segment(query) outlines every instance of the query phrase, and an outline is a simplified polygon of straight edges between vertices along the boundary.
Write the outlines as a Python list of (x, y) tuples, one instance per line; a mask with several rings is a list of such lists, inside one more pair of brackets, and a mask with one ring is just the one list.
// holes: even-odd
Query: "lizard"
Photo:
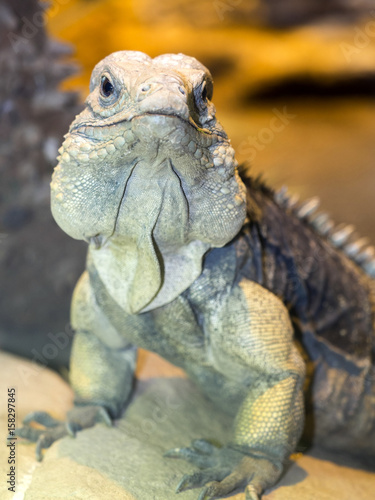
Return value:
[[(197, 466), (197, 472), (183, 476), (176, 491), (200, 487), (199, 500), (224, 496), (241, 487), (247, 500), (256, 500), (279, 479), (289, 455), (295, 450), (304, 429), (314, 440), (334, 449), (373, 455), (375, 450), (374, 287), (375, 264), (374, 251), (366, 239), (358, 239), (350, 226), (336, 227), (324, 212), (318, 212), (316, 198), (300, 204), (284, 190), (276, 192), (241, 170), (227, 134), (216, 117), (216, 110), (212, 102), (213, 82), (210, 71), (195, 58), (181, 54), (167, 54), (152, 58), (138, 51), (118, 51), (104, 58), (93, 70), (84, 110), (73, 121), (62, 145), (51, 183), (51, 209), (56, 222), (70, 237), (88, 242), (87, 265), (72, 295), (71, 322), (75, 332), (71, 356), (70, 379), (76, 402), (63, 424), (42, 411), (27, 415), (19, 435), (36, 442), (37, 457), (58, 438), (104, 421), (109, 425), (118, 417), (131, 396), (138, 346), (153, 351), (185, 370), (208, 398), (233, 417), (233, 427), (223, 447), (202, 438), (166, 452), (166, 457), (185, 459)], [(35, 430), (34, 422), (46, 426)]]

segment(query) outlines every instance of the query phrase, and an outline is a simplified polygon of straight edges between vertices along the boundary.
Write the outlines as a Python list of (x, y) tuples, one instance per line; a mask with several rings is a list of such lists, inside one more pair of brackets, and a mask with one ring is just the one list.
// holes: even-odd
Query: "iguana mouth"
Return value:
[(212, 131), (207, 128), (203, 128), (196, 124), (192, 117), (190, 115), (188, 120), (176, 114), (155, 112), (148, 112), (140, 114), (110, 122), (103, 121), (105, 123), (99, 124), (90, 122), (79, 124), (71, 128), (70, 133), (74, 133), (85, 137), (89, 136), (95, 138), (95, 134), (88, 134), (86, 129), (110, 129), (121, 124), (132, 123), (133, 120), (143, 118), (148, 116), (152, 117), (153, 116), (168, 117), (175, 118), (192, 127), (199, 133), (208, 135), (219, 141), (219, 138), (226, 139), (228, 138), (224, 131), (220, 131), (218, 130)]
[(190, 115), (188, 120), (187, 120), (175, 114), (157, 113), (148, 112), (141, 115), (138, 115), (132, 118), (136, 118), (146, 116), (156, 116), (173, 117), (178, 119), (184, 123), (192, 126), (196, 130), (201, 133), (207, 134), (216, 137), (221, 137), (224, 139), (228, 139), (224, 131), (217, 131), (213, 132), (207, 128), (199, 127)]

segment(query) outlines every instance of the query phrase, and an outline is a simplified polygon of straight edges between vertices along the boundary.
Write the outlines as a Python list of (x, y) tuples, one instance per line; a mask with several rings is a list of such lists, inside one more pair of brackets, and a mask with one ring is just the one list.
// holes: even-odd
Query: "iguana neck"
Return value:
[(101, 248), (90, 248), (90, 258), (97, 269), (103, 282), (116, 302), (128, 313), (142, 312), (165, 304), (171, 301), (188, 288), (201, 272), (203, 255), (210, 248), (210, 244), (197, 240), (192, 240), (189, 232), (188, 207), (185, 198), (181, 196), (179, 179), (165, 161), (163, 165), (144, 165), (140, 161), (129, 178), (119, 210), (113, 234)]

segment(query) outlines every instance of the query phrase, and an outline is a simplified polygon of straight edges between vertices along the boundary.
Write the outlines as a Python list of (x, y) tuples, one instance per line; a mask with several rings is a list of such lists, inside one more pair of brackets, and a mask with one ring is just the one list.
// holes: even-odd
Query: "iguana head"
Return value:
[(193, 282), (200, 273), (204, 253), (210, 248), (224, 246), (239, 232), (245, 218), (245, 189), (237, 173), (233, 150), (225, 132), (215, 116), (215, 108), (211, 101), (213, 88), (212, 78), (208, 70), (194, 58), (181, 55), (167, 54), (152, 59), (141, 52), (123, 51), (109, 55), (94, 68), (85, 109), (73, 122), (60, 151), (61, 155), (51, 183), (53, 216), (62, 229), (74, 238), (87, 240), (90, 245), (90, 255), (110, 292), (126, 310), (135, 312), (160, 305), (173, 299)]

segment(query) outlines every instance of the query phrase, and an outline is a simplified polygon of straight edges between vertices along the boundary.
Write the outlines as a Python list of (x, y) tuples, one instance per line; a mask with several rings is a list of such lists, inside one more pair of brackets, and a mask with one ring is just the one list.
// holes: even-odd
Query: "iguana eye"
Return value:
[(207, 106), (207, 99), (208, 95), (207, 90), (206, 81), (203, 81), (195, 90), (194, 92), (195, 96), (195, 101), (197, 106), (200, 111), (203, 111)]
[(100, 90), (103, 97), (109, 97), (113, 94), (114, 90), (114, 87), (110, 81), (107, 76), (103, 75), (101, 79), (101, 85)]
[(209, 80), (205, 79), (194, 89), (195, 99), (196, 103), (199, 109), (203, 111), (203, 110), (207, 108), (208, 104), (208, 102), (212, 97), (212, 82)]
[(206, 82), (203, 82), (203, 83), (201, 91), (201, 99), (204, 101), (206, 101), (207, 97), (207, 91)]

